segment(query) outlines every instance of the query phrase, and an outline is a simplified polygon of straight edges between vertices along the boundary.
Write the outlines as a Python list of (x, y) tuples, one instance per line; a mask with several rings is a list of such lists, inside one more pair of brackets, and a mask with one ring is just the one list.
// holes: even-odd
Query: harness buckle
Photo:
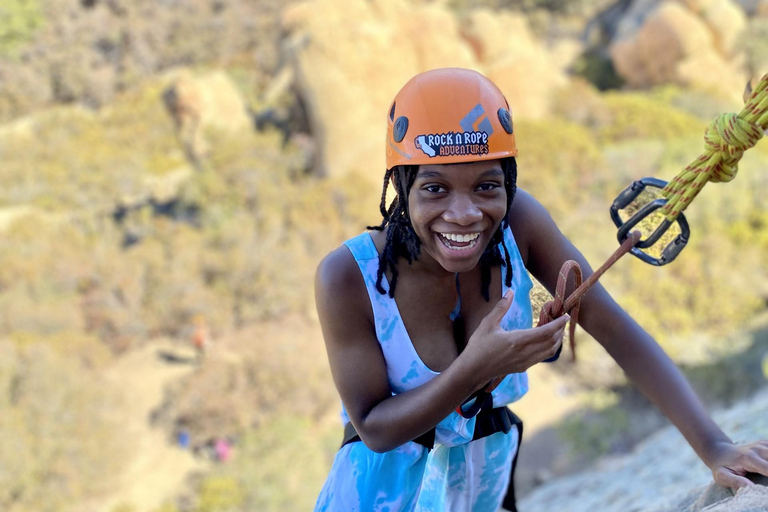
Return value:
[[(672, 262), (687, 245), (690, 235), (690, 229), (684, 214), (680, 213), (675, 222), (664, 220), (647, 239), (640, 241), (629, 251), (635, 256), (647, 263), (656, 266), (662, 266)], [(631, 203), (649, 186), (662, 189), (666, 187), (667, 182), (656, 178), (647, 177), (634, 182), (617, 196), (610, 208), (611, 218), (618, 229), (617, 238), (620, 244), (626, 240), (635, 226), (668, 202), (662, 198), (649, 202), (625, 222), (620, 218), (619, 211), (625, 208)], [(656, 258), (641, 250), (653, 246), (668, 230), (676, 222), (680, 229), (680, 233), (663, 249), (660, 257)]]

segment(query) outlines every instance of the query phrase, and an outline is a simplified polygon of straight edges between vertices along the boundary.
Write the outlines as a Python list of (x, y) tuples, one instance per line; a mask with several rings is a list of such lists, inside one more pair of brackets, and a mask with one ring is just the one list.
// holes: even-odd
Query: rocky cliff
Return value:
[[(753, 512), (768, 511), (768, 478), (762, 480), (762, 484), (733, 493), (712, 483), (711, 472), (698, 458), (677, 430), (672, 425), (655, 434), (638, 446), (632, 454), (605, 460), (594, 469), (553, 481), (538, 488), (520, 502), (520, 511), (553, 512), (672, 512)], [(715, 420), (735, 442), (745, 443), (768, 438), (768, 389), (732, 408), (714, 414)]]

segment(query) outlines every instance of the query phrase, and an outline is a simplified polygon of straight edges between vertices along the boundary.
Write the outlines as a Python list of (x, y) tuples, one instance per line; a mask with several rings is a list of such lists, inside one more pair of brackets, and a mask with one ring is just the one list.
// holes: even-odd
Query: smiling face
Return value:
[(421, 253), (418, 261), (429, 266), (439, 266), (446, 271), (453, 273), (470, 271), (478, 264), (485, 249), (504, 218), (507, 210), (507, 196), (504, 184), (504, 173), (499, 159), (476, 162), (441, 165), (423, 165), (419, 167), (415, 180), (408, 195), (408, 210), (412, 226), (421, 241)]

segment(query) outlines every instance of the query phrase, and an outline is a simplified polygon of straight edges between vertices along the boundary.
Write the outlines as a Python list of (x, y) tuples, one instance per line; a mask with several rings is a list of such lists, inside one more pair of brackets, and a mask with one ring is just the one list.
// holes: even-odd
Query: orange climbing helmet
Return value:
[(399, 165), (444, 164), (468, 162), (518, 156), (509, 105), (499, 88), (483, 75), (473, 70), (457, 68), (443, 68), (425, 72), (415, 76), (399, 91), (389, 110), (386, 148), (386, 169)]

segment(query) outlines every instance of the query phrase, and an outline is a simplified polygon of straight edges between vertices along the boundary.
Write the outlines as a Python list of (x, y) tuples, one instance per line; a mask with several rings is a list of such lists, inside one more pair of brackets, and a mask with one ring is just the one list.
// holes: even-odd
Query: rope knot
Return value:
[(738, 169), (738, 164), (745, 151), (755, 146), (763, 136), (768, 124), (768, 75), (765, 75), (746, 99), (746, 105), (739, 114), (730, 113), (720, 115), (711, 122), (705, 133), (705, 152), (695, 160), (667, 184), (662, 193), (667, 202), (661, 210), (667, 221), (674, 222), (679, 214), (683, 212), (708, 182), (727, 182), (735, 179)]
[(706, 149), (724, 154), (729, 156), (742, 155), (743, 152), (755, 146), (762, 136), (763, 133), (759, 126), (741, 117), (734, 113), (722, 114), (713, 120), (707, 128), (705, 135), (705, 141)]

